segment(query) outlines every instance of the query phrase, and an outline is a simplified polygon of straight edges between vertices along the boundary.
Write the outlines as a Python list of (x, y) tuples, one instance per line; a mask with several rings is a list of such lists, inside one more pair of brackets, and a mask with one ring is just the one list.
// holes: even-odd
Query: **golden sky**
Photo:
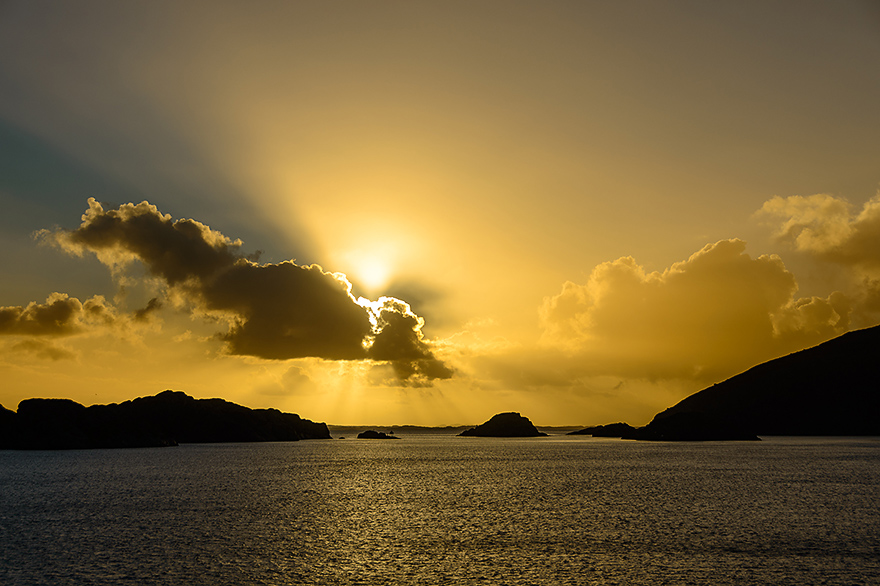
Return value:
[(880, 321), (880, 9), (872, 1), (621, 2), (55, 2), (11, 1), (0, 4), (0, 309), (0, 404), (13, 409), (28, 396), (68, 397), (86, 404), (115, 402), (172, 389), (256, 407), (273, 407), (334, 424), (469, 424), (503, 411), (520, 411), (539, 425), (640, 423), (689, 394), (767, 360)]

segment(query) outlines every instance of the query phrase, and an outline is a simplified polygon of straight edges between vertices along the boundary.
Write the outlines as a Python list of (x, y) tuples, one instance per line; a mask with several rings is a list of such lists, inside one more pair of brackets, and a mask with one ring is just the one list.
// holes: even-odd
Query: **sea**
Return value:
[(0, 451), (0, 585), (17, 585), (582, 585), (880, 585), (880, 438), (768, 437), (759, 442), (654, 443), (562, 435), (523, 439), (463, 438), (445, 434), (399, 434), (399, 440), (330, 439), (282, 443), (194, 444), (168, 448), (60, 451)]

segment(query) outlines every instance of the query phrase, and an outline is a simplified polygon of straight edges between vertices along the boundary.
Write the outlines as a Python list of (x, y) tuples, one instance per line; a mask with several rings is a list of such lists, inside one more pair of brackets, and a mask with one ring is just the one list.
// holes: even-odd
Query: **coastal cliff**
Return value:
[(625, 439), (672, 441), (729, 440), (753, 440), (765, 435), (820, 436), (880, 436), (880, 332), (880, 326), (850, 332), (819, 345), (756, 366), (738, 375), (695, 393), (656, 415), (648, 425), (630, 431), (618, 424), (588, 428), (577, 433), (587, 434), (613, 427)]
[(758, 435), (880, 435), (880, 325), (866, 329), (853, 331), (814, 347), (761, 364), (727, 380), (694, 394), (656, 415), (645, 430), (649, 432), (664, 427), (670, 428), (672, 418), (699, 418), (716, 421), (731, 428)]

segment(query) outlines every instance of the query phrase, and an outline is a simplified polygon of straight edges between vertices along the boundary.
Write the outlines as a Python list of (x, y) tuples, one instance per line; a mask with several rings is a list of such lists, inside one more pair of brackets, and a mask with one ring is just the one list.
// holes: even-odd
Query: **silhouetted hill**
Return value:
[(635, 428), (626, 423), (619, 422), (610, 424), (594, 426), (589, 427), (575, 431), (570, 432), (565, 435), (591, 435), (595, 437), (621, 437), (634, 433), (636, 428)]
[(657, 415), (646, 427), (638, 429), (631, 438), (638, 439), (737, 439), (757, 435), (880, 435), (880, 325), (866, 329), (853, 331), (815, 347), (767, 362), (688, 397)]
[(0, 448), (1, 448), (10, 444), (17, 430), (16, 421), (16, 413), (7, 409), (0, 404)]
[(154, 396), (139, 398), (119, 404), (84, 406), (68, 399), (28, 399), (21, 402), (16, 413), (3, 409), (0, 413), (0, 449), (69, 449), (167, 446), (188, 443), (281, 441), (331, 438), (326, 425), (305, 420), (294, 414), (283, 413), (275, 409), (251, 409), (219, 399), (196, 399), (181, 392), (166, 391)]
[(476, 427), (461, 432), (458, 436), (495, 437), (528, 437), (545, 436), (548, 434), (538, 431), (528, 418), (521, 416), (519, 413), (509, 412), (494, 415), (490, 420)]
[(747, 427), (713, 414), (698, 412), (684, 412), (673, 414), (666, 418), (653, 420), (648, 426), (635, 429), (631, 432), (622, 435), (622, 439), (632, 439), (654, 441), (760, 441), (759, 437)]

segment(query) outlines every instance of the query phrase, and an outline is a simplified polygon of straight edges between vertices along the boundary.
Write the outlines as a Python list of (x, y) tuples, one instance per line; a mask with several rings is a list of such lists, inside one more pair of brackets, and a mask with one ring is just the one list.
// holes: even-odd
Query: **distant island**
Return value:
[(153, 396), (139, 398), (118, 404), (85, 406), (68, 399), (28, 399), (21, 402), (16, 413), (0, 406), (0, 449), (62, 449), (119, 448), (172, 446), (184, 443), (292, 441), (311, 439), (330, 439), (327, 424), (314, 422), (274, 409), (252, 409), (219, 399), (197, 399), (178, 391), (166, 391)]
[(620, 422), (603, 425), (593, 426), (570, 432), (565, 435), (591, 435), (595, 437), (621, 437), (634, 433), (637, 429), (626, 423)]
[(508, 412), (494, 415), (491, 419), (480, 425), (461, 432), (458, 436), (489, 437), (532, 437), (545, 436), (548, 434), (538, 431), (529, 419), (515, 412)]
[(401, 439), (393, 434), (393, 431), (391, 434), (387, 434), (384, 432), (378, 432), (374, 430), (367, 430), (356, 435), (358, 439)]
[[(850, 332), (819, 345), (759, 365), (729, 379), (693, 394), (655, 416), (648, 425), (630, 431), (622, 427), (614, 427), (615, 436), (629, 439), (662, 441), (739, 440), (754, 440), (761, 436), (880, 436), (880, 327), (874, 327)], [(626, 424), (613, 424), (578, 431), (585, 434), (591, 429), (603, 429)]]

